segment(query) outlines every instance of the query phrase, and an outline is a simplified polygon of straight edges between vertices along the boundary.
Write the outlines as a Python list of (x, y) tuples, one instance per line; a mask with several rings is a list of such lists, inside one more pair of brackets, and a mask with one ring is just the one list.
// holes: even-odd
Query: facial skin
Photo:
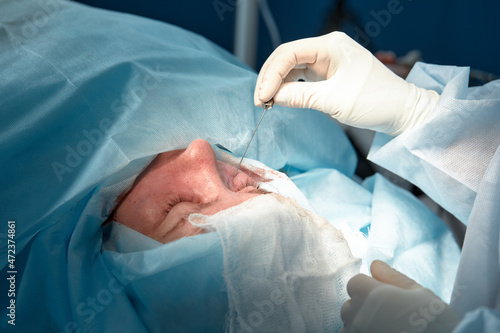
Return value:
[(165, 243), (187, 236), (196, 235), (204, 231), (190, 224), (187, 219), (191, 213), (200, 213), (206, 215), (212, 215), (220, 211), (239, 204), (256, 196), (267, 193), (259, 189), (257, 179), (248, 175), (242, 170), (233, 178), (237, 168), (217, 160), (214, 151), (207, 141), (200, 139), (191, 142), (187, 149), (171, 151), (160, 154), (136, 180), (132, 188), (118, 205), (113, 216), (114, 220), (148, 236), (160, 242)]

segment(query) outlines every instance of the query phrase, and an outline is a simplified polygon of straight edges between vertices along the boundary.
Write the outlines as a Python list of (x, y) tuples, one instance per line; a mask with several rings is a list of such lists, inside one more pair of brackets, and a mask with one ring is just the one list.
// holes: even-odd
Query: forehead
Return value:
[(165, 167), (172, 161), (182, 153), (186, 149), (180, 149), (178, 150), (170, 151), (158, 154), (149, 165), (144, 168), (134, 181), (134, 182), (130, 188), (119, 195), (116, 201), (117, 204), (115, 208), (116, 208), (124, 201), (134, 196), (138, 189), (154, 184), (154, 181), (165, 172)]
[(168, 165), (176, 160), (186, 149), (181, 149), (179, 150), (175, 150), (161, 153), (157, 155), (154, 159), (139, 175), (136, 179), (136, 183), (139, 181), (147, 175), (151, 173), (158, 172), (162, 168)]
[(185, 149), (181, 149), (179, 150), (170, 151), (158, 154), (150, 164), (145, 168), (142, 171), (136, 178), (131, 189), (127, 192), (129, 193), (141, 184), (146, 182), (150, 182), (159, 176), (164, 176), (165, 169), (180, 156)]

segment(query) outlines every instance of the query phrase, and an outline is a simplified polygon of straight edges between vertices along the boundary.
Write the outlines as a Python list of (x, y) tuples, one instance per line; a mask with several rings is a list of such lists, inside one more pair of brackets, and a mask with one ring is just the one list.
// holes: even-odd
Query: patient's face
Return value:
[(187, 219), (190, 214), (197, 213), (212, 215), (220, 211), (239, 204), (265, 192), (258, 189), (256, 176), (247, 175), (244, 170), (238, 172), (237, 176), (233, 178), (237, 168), (216, 160), (214, 151), (208, 142), (199, 139), (192, 142), (187, 149), (171, 151), (160, 154), (136, 180), (132, 188), (119, 204), (113, 217), (114, 220), (163, 243), (184, 237), (201, 233), (202, 229), (192, 226)]

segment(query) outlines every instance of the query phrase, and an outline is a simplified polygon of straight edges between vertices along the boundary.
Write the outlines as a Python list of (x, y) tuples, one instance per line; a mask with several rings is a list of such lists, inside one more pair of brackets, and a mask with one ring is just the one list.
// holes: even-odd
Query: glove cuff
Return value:
[(428, 90), (421, 88), (409, 83), (409, 88), (410, 92), (409, 96), (414, 96), (409, 98), (408, 99), (408, 103), (413, 103), (413, 106), (409, 105), (405, 110), (410, 110), (404, 123), (398, 130), (388, 134), (394, 137), (399, 135), (405, 131), (425, 124), (436, 105), (440, 97), (438, 93), (432, 90)]

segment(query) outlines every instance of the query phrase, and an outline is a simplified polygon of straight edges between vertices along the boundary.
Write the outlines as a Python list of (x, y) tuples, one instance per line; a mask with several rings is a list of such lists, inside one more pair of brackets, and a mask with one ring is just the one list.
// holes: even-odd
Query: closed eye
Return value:
[(165, 207), (165, 215), (167, 215), (172, 209), (174, 207), (178, 204), (184, 201), (182, 199), (181, 197), (176, 197), (172, 199), (168, 202), (166, 209)]
[(260, 194), (267, 194), (271, 192), (265, 190), (258, 187), (250, 186), (248, 186), (239, 191), (243, 193)]
[(259, 188), (259, 183), (256, 183), (250, 180), (245, 181), (247, 182), (243, 182), (239, 184), (234, 188), (234, 192), (238, 192), (248, 187)]

